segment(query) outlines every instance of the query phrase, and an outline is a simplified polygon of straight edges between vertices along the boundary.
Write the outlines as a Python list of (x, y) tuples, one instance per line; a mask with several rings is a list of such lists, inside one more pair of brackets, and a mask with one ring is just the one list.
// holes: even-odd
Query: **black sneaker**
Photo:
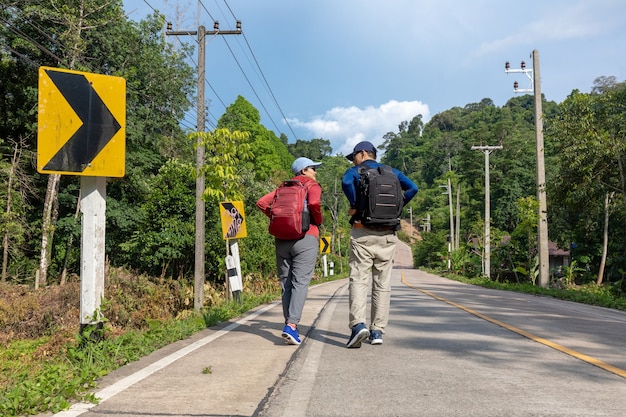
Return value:
[(364, 323), (360, 323), (352, 327), (352, 330), (350, 338), (347, 344), (347, 348), (360, 348), (362, 341), (369, 337), (370, 333), (365, 324)]
[(379, 330), (373, 330), (370, 332), (369, 341), (370, 339), (370, 344), (375, 345), (379, 345), (383, 343), (382, 334), (383, 333)]

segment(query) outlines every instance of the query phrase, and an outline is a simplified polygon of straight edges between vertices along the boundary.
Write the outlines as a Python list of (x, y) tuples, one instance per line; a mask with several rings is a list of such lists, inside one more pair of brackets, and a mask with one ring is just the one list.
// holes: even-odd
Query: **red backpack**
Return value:
[(307, 187), (301, 182), (297, 180), (287, 180), (282, 183), (280, 187), (276, 190), (275, 196), (270, 209), (270, 214), (269, 233), (279, 239), (286, 240), (296, 240), (304, 237), (310, 226), (310, 215), (308, 211), (307, 195), (308, 193)]

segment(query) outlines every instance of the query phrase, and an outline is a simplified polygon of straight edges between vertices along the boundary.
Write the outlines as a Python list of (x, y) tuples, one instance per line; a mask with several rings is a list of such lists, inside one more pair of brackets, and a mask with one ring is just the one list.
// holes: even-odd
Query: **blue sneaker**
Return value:
[(285, 325), (284, 330), (283, 328), (282, 336), (285, 340), (287, 344), (293, 345), (297, 345), (301, 344), (301, 340), (300, 340), (298, 331), (290, 326), (289, 325)]
[(369, 337), (370, 333), (365, 324), (363, 323), (358, 323), (357, 325), (353, 326), (350, 338), (347, 344), (347, 348), (360, 348), (362, 341)]
[(371, 346), (372, 345), (378, 345), (383, 344), (382, 333), (380, 330), (371, 330), (369, 338)]

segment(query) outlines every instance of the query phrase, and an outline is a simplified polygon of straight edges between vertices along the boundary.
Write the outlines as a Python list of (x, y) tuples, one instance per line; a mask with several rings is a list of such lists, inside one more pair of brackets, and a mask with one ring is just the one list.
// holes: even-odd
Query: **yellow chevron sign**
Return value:
[(40, 173), (52, 173), (89, 176), (123, 177), (125, 172), (126, 83), (123, 78), (48, 67), (40, 67), (39, 73), (37, 169)]
[(320, 250), (319, 250), (321, 254), (325, 254), (330, 253), (330, 246), (331, 236), (320, 236), (320, 241), (319, 239), (320, 245)]

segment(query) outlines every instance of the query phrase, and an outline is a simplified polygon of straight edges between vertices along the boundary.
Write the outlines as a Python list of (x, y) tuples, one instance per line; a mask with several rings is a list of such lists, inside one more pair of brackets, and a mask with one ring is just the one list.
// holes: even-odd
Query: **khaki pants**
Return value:
[(397, 240), (396, 233), (391, 231), (378, 231), (362, 227), (354, 227), (351, 232), (349, 264), (350, 268), (349, 287), (349, 326), (352, 327), (359, 323), (367, 324), (366, 311), (368, 294), (371, 285), (371, 322), (369, 326), (370, 330), (379, 330), (383, 332), (388, 322), (391, 290), (391, 275)]

